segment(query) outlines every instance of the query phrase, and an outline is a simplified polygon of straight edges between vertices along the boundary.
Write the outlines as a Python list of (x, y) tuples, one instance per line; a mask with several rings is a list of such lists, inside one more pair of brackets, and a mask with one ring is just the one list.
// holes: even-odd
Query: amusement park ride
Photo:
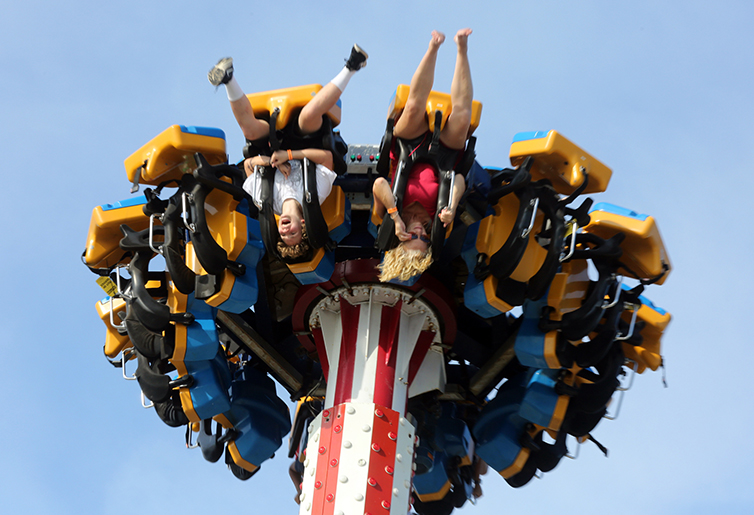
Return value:
[[(109, 361), (141, 386), (142, 402), (171, 427), (186, 426), (186, 441), (212, 463), (222, 458), (236, 477), (247, 480), (278, 450), (287, 434), (302, 514), (406, 514), (410, 507), (421, 515), (446, 514), (478, 495), (479, 474), (492, 467), (514, 488), (526, 484), (539, 471), (548, 472), (570, 453), (565, 441), (585, 442), (601, 419), (614, 417), (619, 398), (635, 374), (661, 367), (660, 339), (671, 317), (642, 295), (646, 286), (663, 283), (672, 269), (654, 218), (583, 196), (606, 190), (612, 170), (555, 131), (516, 134), (510, 149), (511, 168), (482, 167), (474, 158), (473, 136), (455, 172), (465, 174), (467, 188), (453, 223), (446, 228), (435, 219), (431, 237), (434, 262), (428, 271), (406, 282), (378, 282), (376, 268), (384, 251), (394, 246), (393, 229), (372, 211), (371, 187), (377, 176), (388, 176), (393, 121), (405, 101), (407, 86), (400, 86), (394, 96), (382, 145), (347, 146), (333, 127), (339, 123), (339, 106), (327, 115), (328, 129), (318, 144), (338, 155), (334, 189), (320, 207), (312, 166), (305, 162), (304, 216), (312, 250), (295, 262), (285, 262), (276, 250), (277, 232), (268, 186), (258, 207), (242, 188), (244, 168), (228, 163), (224, 132), (211, 128), (171, 125), (124, 161), (133, 192), (147, 184), (143, 195), (94, 208), (83, 258), (109, 296), (95, 304), (106, 329), (104, 352)], [(254, 104), (265, 108), (255, 115), (270, 120), (270, 148), (298, 144), (287, 130), (316, 85), (254, 94)], [(452, 108), (442, 93), (432, 92), (427, 108), (431, 131), (437, 134)], [(292, 421), (286, 403), (276, 395), (275, 380), (299, 403)], [(441, 174), (439, 206), (447, 205), (452, 173)], [(392, 191), (400, 206), (402, 184), (399, 167)], [(471, 133), (479, 123), (482, 106), (475, 102)], [(421, 158), (433, 163), (437, 157), (431, 149)]]

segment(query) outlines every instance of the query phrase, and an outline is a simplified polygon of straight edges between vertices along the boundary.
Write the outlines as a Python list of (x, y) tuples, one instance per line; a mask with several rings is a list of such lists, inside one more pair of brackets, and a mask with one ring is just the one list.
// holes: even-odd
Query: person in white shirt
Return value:
[[(302, 160), (307, 158), (316, 164), (317, 185), (320, 204), (325, 201), (330, 192), (336, 175), (333, 171), (333, 153), (327, 150), (311, 148), (300, 150), (279, 150), (268, 156), (261, 155), (248, 158), (243, 162), (247, 177), (244, 188), (258, 204), (261, 179), (259, 174), (254, 172), (259, 166), (271, 166), (276, 169), (273, 192), (273, 211), (279, 216), (278, 229), (282, 240), (277, 246), (283, 257), (298, 257), (308, 251), (301, 201), (304, 195), (303, 186)], [(322, 127), (324, 115), (334, 107), (351, 78), (357, 71), (365, 66), (368, 55), (359, 45), (354, 45), (343, 69), (302, 108), (297, 118), (297, 129), (303, 135), (315, 133)], [(269, 136), (270, 126), (266, 120), (256, 118), (250, 102), (234, 77), (233, 60), (228, 57), (220, 60), (208, 73), (209, 82), (216, 87), (224, 85), (234, 115), (246, 139), (253, 142)]]

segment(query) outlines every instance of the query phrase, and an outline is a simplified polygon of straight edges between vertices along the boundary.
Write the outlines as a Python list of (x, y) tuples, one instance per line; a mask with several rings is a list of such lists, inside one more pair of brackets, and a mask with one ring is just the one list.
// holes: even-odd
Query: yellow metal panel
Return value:
[(436, 492), (429, 493), (423, 494), (419, 494), (417, 491), (417, 495), (421, 502), (429, 502), (442, 500), (446, 496), (450, 489), (451, 485), (450, 479)]
[(333, 230), (343, 224), (345, 219), (345, 194), (340, 186), (333, 186), (329, 195), (321, 205), (322, 214), (324, 219), (327, 224), (328, 232)]
[(504, 195), (494, 207), (494, 214), (486, 217), (480, 221), (476, 243), (477, 252), (491, 256), (501, 248), (508, 238), (514, 226), (519, 209), (520, 203), (516, 195)]
[(551, 419), (549, 425), (549, 429), (556, 431), (559, 431), (565, 416), (570, 399), (570, 397), (566, 395), (559, 396)]
[(288, 264), (288, 267), (292, 273), (297, 274), (311, 272), (316, 270), (325, 254), (325, 248), (321, 248), (315, 250), (312, 260), (302, 263)]
[(656, 284), (663, 284), (672, 268), (663, 241), (653, 217), (649, 216), (643, 221), (635, 218), (598, 210), (590, 212), (591, 221), (582, 231), (594, 234), (604, 239), (608, 239), (619, 232), (623, 232), (627, 235), (621, 246), (623, 250), (621, 261), (642, 278), (653, 278), (663, 272), (663, 263), (668, 266), (668, 272)]
[[(182, 386), (179, 390), (179, 395), (181, 403), (182, 408), (189, 421), (193, 423), (199, 423), (201, 420), (194, 408), (190, 393), (190, 389)], [(182, 367), (183, 369), (182, 375), (185, 375), (185, 367)]]
[(530, 172), (534, 180), (549, 179), (558, 193), (569, 195), (582, 184), (585, 170), (589, 176), (589, 181), (584, 193), (595, 193), (604, 191), (607, 187), (612, 174), (611, 169), (554, 130), (550, 130), (547, 137), (514, 142), (510, 149), (510, 161), (515, 166), (521, 164), (526, 157), (530, 156), (534, 157), (534, 162)]
[[(434, 112), (438, 110), (442, 112), (441, 129), (443, 129), (448, 118), (452, 111), (452, 107), (451, 98), (449, 94), (436, 91), (431, 91), (428, 98), (426, 109), (430, 131), (433, 132), (435, 127)], [(395, 94), (388, 110), (388, 118), (397, 118), (404, 108), (410, 92), (410, 86), (403, 84), (397, 87)], [(474, 100), (472, 103), (472, 116), (469, 131), (470, 136), (478, 126), (480, 122), (482, 107), (481, 102)]]
[(206, 304), (214, 307), (218, 307), (223, 303), (229, 299), (235, 284), (236, 276), (227, 269), (223, 271), (223, 277), (220, 291), (217, 292), (205, 300)]
[(227, 193), (214, 188), (207, 196), (205, 203), (205, 215), (210, 232), (215, 241), (227, 252), (229, 260), (236, 260), (246, 245), (248, 240), (247, 217), (235, 210), (239, 202)]
[[(545, 334), (543, 354), (549, 369), (559, 369), (561, 366), (560, 362), (556, 354), (557, 343), (558, 339), (558, 331), (551, 331)], [(553, 427), (554, 430), (559, 428)]]
[[(111, 303), (109, 299), (96, 302), (96, 309), (99, 316), (107, 328), (104, 350), (105, 355), (111, 359), (116, 357), (124, 348), (131, 347), (132, 345), (127, 334), (120, 334), (111, 324), (110, 312), (111, 310)], [(115, 298), (112, 302), (113, 319), (119, 324), (120, 320), (118, 313), (125, 312), (126, 306), (125, 300), (121, 298)]]
[[(93, 209), (88, 232), (86, 249), (84, 259), (87, 265), (94, 268), (109, 268), (117, 264), (125, 252), (119, 248), (119, 241), (123, 238), (123, 234), (120, 230), (120, 225), (125, 224), (138, 232), (149, 227), (149, 218), (142, 212), (143, 204), (115, 209), (105, 210), (100, 205)], [(126, 264), (131, 259), (122, 261)]]
[[(275, 108), (279, 108), (280, 112), (277, 119), (276, 128), (281, 129), (287, 125), (295, 114), (313, 98), (323, 87), (318, 84), (306, 85), (254, 93), (247, 95), (253, 109), (255, 117), (268, 120)], [(327, 114), (335, 128), (340, 122), (341, 118), (341, 106), (336, 104)]]
[(211, 165), (221, 164), (227, 160), (225, 139), (206, 135), (182, 132), (180, 125), (173, 125), (155, 137), (123, 161), (129, 181), (133, 182), (140, 171), (139, 182), (143, 184), (156, 185), (164, 181), (173, 179), (179, 180), (184, 173), (191, 173), (197, 167), (193, 155), (197, 152), (201, 152)]
[(522, 448), (514, 461), (514, 463), (505, 469), (499, 472), (500, 475), (505, 478), (509, 478), (517, 474), (522, 470), (528, 459), (531, 451), (527, 448)]

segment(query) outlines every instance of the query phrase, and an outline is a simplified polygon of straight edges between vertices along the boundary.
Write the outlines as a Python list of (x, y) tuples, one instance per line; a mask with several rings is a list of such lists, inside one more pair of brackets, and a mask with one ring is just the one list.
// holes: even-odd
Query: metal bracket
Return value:
[(182, 201), (182, 210), (181, 217), (183, 221), (185, 227), (191, 232), (195, 232), (196, 228), (195, 224), (188, 222), (189, 218), (188, 213), (188, 207), (187, 205), (190, 200), (192, 200), (192, 195), (186, 192), (183, 192), (181, 197)]
[(151, 250), (158, 254), (163, 255), (163, 247), (162, 245), (156, 248), (153, 244), (154, 228), (154, 219), (157, 215), (155, 214), (150, 215), (149, 232), (149, 246)]
[(532, 230), (534, 226), (538, 208), (539, 202), (539, 196), (529, 202), (531, 207), (533, 204), (532, 216), (529, 225), (526, 229), (522, 231), (521, 237), (522, 239), (528, 237)]

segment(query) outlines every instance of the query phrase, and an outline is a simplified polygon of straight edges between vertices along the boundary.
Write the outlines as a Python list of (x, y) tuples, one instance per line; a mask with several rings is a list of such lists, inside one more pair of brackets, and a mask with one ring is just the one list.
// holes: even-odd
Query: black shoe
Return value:
[(346, 68), (352, 71), (356, 71), (366, 66), (366, 61), (369, 55), (361, 48), (357, 45), (355, 43), (352, 49), (350, 57), (346, 61)]
[(223, 84), (227, 84), (231, 79), (233, 75), (233, 58), (227, 57), (218, 61), (218, 62), (208, 73), (208, 80), (212, 85), (217, 87)]

